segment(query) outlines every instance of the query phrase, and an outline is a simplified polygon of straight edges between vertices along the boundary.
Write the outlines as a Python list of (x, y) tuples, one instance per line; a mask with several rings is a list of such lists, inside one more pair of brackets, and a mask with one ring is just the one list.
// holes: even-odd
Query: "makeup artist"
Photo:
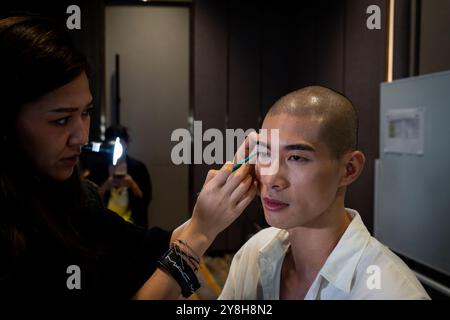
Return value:
[[(235, 220), (255, 196), (256, 188), (249, 173), (251, 165), (245, 164), (232, 174), (230, 164), (224, 165), (220, 170), (209, 172), (190, 219), (170, 233), (156, 228), (148, 230), (134, 226), (104, 208), (94, 185), (80, 178), (77, 165), (81, 147), (88, 142), (92, 98), (89, 87), (86, 60), (74, 47), (64, 29), (59, 30), (52, 22), (40, 17), (11, 17), (0, 21), (1, 118), (0, 135), (0, 298), (49, 298), (74, 297), (128, 299), (175, 299), (182, 295), (186, 298), (199, 287), (196, 272), (200, 258), (218, 234)], [(79, 283), (73, 277), (72, 270), (79, 270)]]

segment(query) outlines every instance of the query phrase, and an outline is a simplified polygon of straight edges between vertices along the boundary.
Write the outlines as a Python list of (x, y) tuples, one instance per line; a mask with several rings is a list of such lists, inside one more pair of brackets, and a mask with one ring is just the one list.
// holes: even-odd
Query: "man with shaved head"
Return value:
[[(263, 175), (264, 162), (257, 162), (255, 169), (266, 220), (271, 227), (261, 231), (251, 238), (235, 255), (220, 299), (429, 299), (428, 295), (410, 269), (393, 253), (370, 235), (357, 211), (345, 207), (344, 202), (347, 187), (356, 180), (363, 170), (366, 156), (357, 149), (358, 120), (357, 113), (351, 102), (344, 96), (330, 89), (318, 86), (311, 86), (293, 92), (283, 97), (272, 106), (264, 120), (263, 129), (279, 129), (279, 146), (264, 145), (265, 152), (278, 161), (278, 170), (268, 175)], [(270, 155), (271, 150), (278, 150), (278, 155)]]

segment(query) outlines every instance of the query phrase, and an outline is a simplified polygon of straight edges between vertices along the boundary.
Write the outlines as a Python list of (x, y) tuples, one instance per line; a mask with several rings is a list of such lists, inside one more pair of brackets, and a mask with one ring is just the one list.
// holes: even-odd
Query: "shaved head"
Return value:
[(283, 97), (274, 104), (265, 117), (274, 116), (280, 114), (287, 114), (299, 117), (310, 117), (320, 121), (320, 129), (319, 133), (321, 141), (325, 143), (328, 147), (332, 158), (339, 159), (345, 152), (356, 150), (357, 144), (358, 119), (356, 110), (348, 98), (337, 92), (327, 88), (319, 86), (310, 86), (290, 93)]

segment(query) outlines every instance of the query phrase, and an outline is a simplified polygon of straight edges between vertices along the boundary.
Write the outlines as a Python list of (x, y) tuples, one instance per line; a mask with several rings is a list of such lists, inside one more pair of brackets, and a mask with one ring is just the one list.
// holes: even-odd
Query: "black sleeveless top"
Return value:
[[(35, 233), (30, 240), (25, 255), (19, 259), (9, 273), (0, 277), (0, 298), (39, 299), (74, 297), (102, 299), (130, 299), (153, 273), (156, 268), (156, 261), (168, 249), (171, 233), (158, 228), (146, 229), (136, 226), (125, 221), (116, 214), (104, 208), (100, 199), (95, 185), (91, 183), (84, 183), (89, 209), (89, 226), (81, 237), (85, 247), (99, 247), (92, 256), (87, 256), (66, 250), (46, 233)], [(5, 258), (0, 250), (0, 263), (5, 263)]]

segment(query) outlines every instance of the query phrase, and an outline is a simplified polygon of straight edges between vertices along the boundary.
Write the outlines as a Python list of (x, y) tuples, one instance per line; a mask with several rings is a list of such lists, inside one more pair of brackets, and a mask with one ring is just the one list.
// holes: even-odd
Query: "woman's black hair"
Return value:
[(51, 91), (70, 82), (84, 71), (87, 71), (87, 62), (85, 56), (76, 49), (70, 36), (65, 29), (61, 28), (49, 19), (37, 16), (21, 16), (7, 18), (0, 21), (0, 66), (2, 71), (1, 88), (4, 93), (2, 100), (9, 110), (15, 109), (28, 102), (33, 101)]
[(16, 16), (0, 20), (0, 88), (1, 92), (0, 101), (0, 231), (0, 250), (10, 257), (9, 261), (2, 261), (0, 269), (0, 279), (8, 274), (27, 249), (30, 236), (38, 230), (47, 234), (68, 250), (76, 251), (81, 249), (76, 219), (84, 204), (80, 178), (77, 169), (68, 180), (63, 182), (47, 181), (39, 178), (34, 175), (27, 160), (17, 149), (15, 124), (20, 110), (27, 103), (32, 102), (44, 95), (70, 82), (88, 69), (85, 56), (76, 49), (67, 31), (48, 19), (37, 16)]

